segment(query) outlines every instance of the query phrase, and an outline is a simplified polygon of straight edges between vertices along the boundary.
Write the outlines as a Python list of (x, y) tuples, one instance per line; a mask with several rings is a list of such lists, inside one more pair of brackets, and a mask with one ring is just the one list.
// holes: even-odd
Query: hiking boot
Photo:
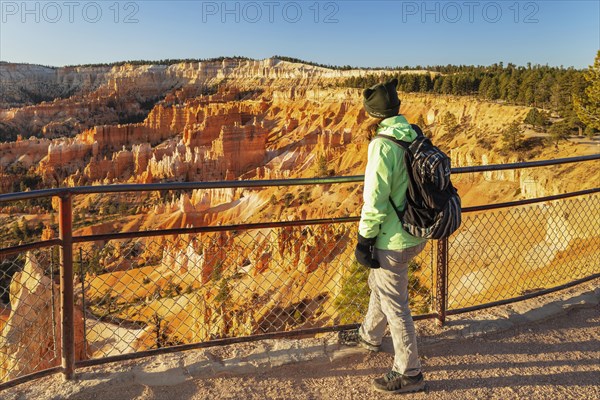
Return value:
[(368, 342), (361, 337), (358, 328), (350, 330), (342, 331), (341, 330), (338, 334), (339, 343), (344, 345), (351, 346), (359, 346), (373, 352), (378, 352), (380, 349), (380, 345), (376, 345)]
[(391, 393), (404, 393), (421, 391), (425, 389), (425, 382), (421, 372), (415, 376), (409, 376), (403, 375), (395, 371), (390, 371), (384, 376), (373, 381), (373, 386), (377, 391)]

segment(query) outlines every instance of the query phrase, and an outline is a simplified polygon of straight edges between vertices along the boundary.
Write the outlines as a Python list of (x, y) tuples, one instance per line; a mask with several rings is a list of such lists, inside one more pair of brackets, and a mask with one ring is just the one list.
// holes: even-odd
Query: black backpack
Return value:
[(406, 197), (406, 205), (403, 211), (399, 210), (390, 196), (390, 201), (400, 220), (404, 229), (413, 236), (431, 239), (448, 238), (461, 225), (461, 201), (456, 189), (452, 184), (450, 178), (450, 158), (432, 143), (423, 133), (417, 125), (410, 124), (417, 134), (417, 138), (412, 142), (405, 142), (386, 135), (374, 135), (389, 140), (405, 149), (404, 160), (409, 178), (409, 182)]

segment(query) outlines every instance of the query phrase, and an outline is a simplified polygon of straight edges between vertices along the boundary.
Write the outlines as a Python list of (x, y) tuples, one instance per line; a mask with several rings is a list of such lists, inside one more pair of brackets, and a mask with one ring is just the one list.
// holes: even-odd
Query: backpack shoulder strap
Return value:
[[(390, 141), (401, 147), (405, 150), (405, 164), (409, 178), (409, 182), (413, 180), (412, 171), (410, 167), (410, 161), (412, 158), (412, 154), (410, 148), (411, 143), (407, 142), (385, 135), (377, 134), (372, 138), (382, 138)], [(402, 220), (406, 211), (406, 207), (401, 212), (390, 195), (389, 200), (392, 206), (400, 221)], [(415, 132), (416, 131), (418, 136), (423, 136), (423, 133), (417, 125), (414, 125), (413, 130), (416, 126)], [(409, 202), (411, 201), (409, 197), (410, 196), (406, 196), (406, 201)]]
[(422, 130), (419, 126), (415, 124), (411, 124), (412, 129), (417, 133), (417, 136), (424, 136), (424, 134)]
[(408, 142), (402, 141), (393, 137), (385, 135), (379, 134), (378, 134), (373, 137), (373, 139), (378, 138), (383, 138), (392, 142), (402, 147), (406, 150), (409, 150), (410, 143)]
[[(408, 142), (400, 140), (390, 136), (380, 134), (376, 134), (373, 138), (373, 139), (378, 138), (383, 138), (393, 142), (402, 147), (410, 153), (410, 149), (409, 149), (412, 142)], [(415, 124), (410, 124), (411, 128), (417, 133), (417, 138), (414, 140), (416, 140), (420, 137), (425, 137), (425, 136), (422, 130), (419, 126)]]

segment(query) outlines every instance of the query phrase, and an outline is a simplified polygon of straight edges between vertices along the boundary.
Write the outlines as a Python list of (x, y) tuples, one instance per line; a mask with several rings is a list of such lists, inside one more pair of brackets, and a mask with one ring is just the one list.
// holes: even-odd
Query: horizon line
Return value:
[(191, 62), (211, 62), (227, 60), (235, 60), (264, 61), (270, 59), (276, 59), (280, 61), (298, 63), (330, 69), (361, 70), (390, 70), (421, 69), (428, 70), (428, 68), (445, 67), (489, 67), (502, 65), (503, 68), (509, 65), (513, 65), (517, 68), (524, 67), (522, 68), (546, 67), (550, 68), (584, 70), (591, 66), (579, 68), (573, 65), (554, 65), (529, 62), (523, 65), (501, 60), (491, 64), (486, 65), (482, 64), (450, 64), (421, 65), (387, 66), (383, 67), (381, 66), (371, 67), (330, 64), (326, 64), (310, 61), (288, 56), (275, 55), (261, 59), (237, 55), (230, 56), (222, 56), (206, 58), (171, 58), (156, 60), (150, 60), (140, 59), (90, 63), (55, 65), (25, 62), (20, 62), (0, 60), (0, 64), (27, 65), (38, 66), (55, 69), (61, 68), (84, 67), (125, 65), (129, 64), (148, 65), (170, 65)]

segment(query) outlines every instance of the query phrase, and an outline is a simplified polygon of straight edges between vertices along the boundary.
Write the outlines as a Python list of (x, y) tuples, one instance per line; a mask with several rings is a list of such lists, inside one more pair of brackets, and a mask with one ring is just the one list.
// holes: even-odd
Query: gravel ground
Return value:
[[(600, 398), (600, 307), (597, 301), (593, 304), (579, 301), (574, 288), (569, 295), (575, 299), (576, 306), (569, 307), (566, 312), (553, 312), (552, 317), (538, 322), (525, 322), (497, 332), (469, 338), (469, 331), (457, 330), (466, 321), (471, 321), (471, 327), (482, 321), (505, 321), (500, 316), (514, 313), (519, 307), (522, 317), (557, 307), (560, 295), (555, 295), (550, 303), (543, 297), (516, 304), (462, 315), (443, 330), (433, 327), (432, 321), (420, 321), (417, 325), (420, 335), (423, 366), (428, 388), (425, 393), (401, 395), (387, 395), (376, 392), (371, 388), (371, 381), (388, 370), (393, 358), (390, 341), (384, 342), (384, 352), (373, 354), (365, 350), (337, 351), (332, 361), (316, 360), (268, 368), (257, 369), (252, 373), (237, 374), (226, 372), (188, 377), (163, 373), (141, 382), (131, 377), (131, 370), (140, 367), (140, 360), (109, 364), (88, 370), (78, 383), (63, 383), (60, 375), (51, 376), (0, 392), (0, 399), (108, 399), (112, 400), (131, 399), (147, 400), (164, 399), (353, 399), (376, 398), (380, 399), (405, 397), (417, 399), (596, 399)], [(598, 291), (599, 279), (578, 288)], [(157, 365), (165, 364), (167, 359), (156, 357), (144, 362)], [(174, 363), (181, 365), (172, 371), (181, 370), (183, 361), (175, 359)], [(218, 348), (210, 351), (229, 351), (233, 349)], [(451, 333), (464, 332), (457, 336)]]
[(270, 372), (257, 375), (227, 376), (195, 380), (177, 388), (139, 388), (122, 398), (157, 399), (204, 399), (209, 398), (244, 399), (350, 399), (410, 397), (416, 399), (512, 399), (516, 398), (539, 399), (600, 399), (600, 308), (595, 308), (574, 310), (561, 317), (516, 330), (512, 330), (475, 339), (461, 340), (429, 347), (422, 352), (423, 365), (428, 383), (428, 392), (408, 395), (384, 395), (371, 389), (372, 379), (386, 372), (392, 361), (392, 355), (387, 353), (373, 354), (367, 353), (346, 357), (330, 363), (317, 363), (311, 362), (284, 366)]

